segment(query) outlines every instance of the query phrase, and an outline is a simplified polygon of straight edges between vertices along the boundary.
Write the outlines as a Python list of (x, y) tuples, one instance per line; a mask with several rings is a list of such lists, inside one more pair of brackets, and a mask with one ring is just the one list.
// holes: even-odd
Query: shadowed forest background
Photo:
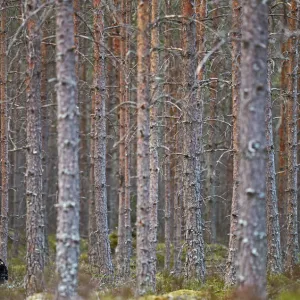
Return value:
[(0, 257), (8, 267), (9, 280), (0, 286), (0, 299), (141, 299), (239, 299), (247, 300), (282, 299), (300, 299), (298, 188), (299, 128), (299, 53), (300, 1), (214, 0), (0, 0), (0, 142), (1, 174)]

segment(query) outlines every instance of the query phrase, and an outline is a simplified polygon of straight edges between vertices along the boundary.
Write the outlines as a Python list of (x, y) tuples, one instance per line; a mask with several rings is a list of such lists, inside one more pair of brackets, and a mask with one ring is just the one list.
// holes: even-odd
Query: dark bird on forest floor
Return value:
[(4, 282), (8, 280), (8, 271), (7, 267), (4, 262), (0, 259), (0, 284), (6, 283)]

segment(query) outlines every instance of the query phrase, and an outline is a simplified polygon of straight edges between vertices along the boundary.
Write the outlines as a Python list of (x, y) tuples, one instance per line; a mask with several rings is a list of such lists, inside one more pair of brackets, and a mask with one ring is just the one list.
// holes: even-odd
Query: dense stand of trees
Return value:
[[(99, 290), (135, 279), (135, 292), (137, 296), (155, 292), (158, 268), (157, 247), (164, 243), (164, 270), (179, 277), (204, 283), (211, 269), (205, 258), (205, 245), (218, 243), (228, 246), (227, 260), (222, 273), (226, 286), (237, 286), (240, 293), (250, 293), (256, 299), (267, 299), (267, 274), (294, 273), (299, 253), (298, 228), (298, 190), (299, 58), (299, 1), (225, 0), (86, 0), (26, 1), (2, 0), (0, 12), (0, 133), (1, 181), (0, 257), (8, 267), (26, 244), (26, 273), (24, 284), (28, 296), (46, 289), (45, 271), (55, 260), (57, 278), (56, 299), (76, 298), (80, 268), (80, 242), (88, 242), (88, 265), (99, 282)], [(51, 252), (49, 241), (55, 237), (56, 250)]]

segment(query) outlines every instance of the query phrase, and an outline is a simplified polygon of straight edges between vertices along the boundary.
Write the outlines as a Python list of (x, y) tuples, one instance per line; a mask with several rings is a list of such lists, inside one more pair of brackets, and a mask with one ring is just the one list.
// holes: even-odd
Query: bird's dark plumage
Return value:
[(4, 281), (8, 280), (8, 271), (7, 267), (4, 262), (0, 259), (0, 284), (6, 282)]

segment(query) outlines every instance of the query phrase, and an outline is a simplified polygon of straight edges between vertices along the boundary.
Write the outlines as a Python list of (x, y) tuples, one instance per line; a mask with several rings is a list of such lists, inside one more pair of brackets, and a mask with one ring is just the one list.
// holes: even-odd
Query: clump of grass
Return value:
[(267, 288), (268, 294), (270, 298), (273, 298), (279, 294), (283, 291), (285, 291), (292, 283), (291, 279), (289, 279), (286, 275), (282, 274), (272, 274), (268, 276)]

